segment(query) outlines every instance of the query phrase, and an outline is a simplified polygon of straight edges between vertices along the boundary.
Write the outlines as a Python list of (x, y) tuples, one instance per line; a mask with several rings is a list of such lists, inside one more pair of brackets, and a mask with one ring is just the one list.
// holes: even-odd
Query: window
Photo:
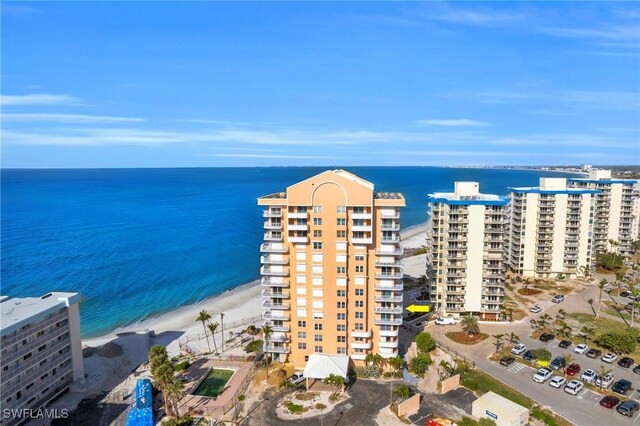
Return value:
[(346, 314), (344, 313), (338, 313), (337, 316), (337, 320), (346, 320)]
[(322, 206), (318, 206), (317, 205), (313, 206), (313, 213), (320, 214), (318, 213), (322, 213)]
[(323, 347), (321, 346), (314, 346), (314, 351), (317, 353), (322, 353), (323, 351)]
[(344, 347), (338, 347), (337, 350), (337, 354), (346, 354), (346, 348)]
[(346, 267), (344, 266), (338, 266), (337, 269), (337, 273), (340, 274), (345, 274), (346, 272)]
[(313, 237), (317, 238), (321, 238), (322, 236), (322, 230), (314, 230), (313, 233)]
[(340, 226), (346, 226), (346, 218), (338, 218), (337, 221), (337, 225)]
[(364, 306), (364, 301), (359, 300), (361, 301), (356, 301), (355, 304), (356, 307), (364, 307), (363, 304)]
[(337, 342), (341, 343), (345, 343), (346, 341), (346, 336), (337, 336)]
[(363, 296), (364, 294), (364, 289), (356, 289), (355, 291), (355, 295), (358, 296)]
[(357, 311), (355, 314), (355, 318), (359, 319), (363, 319), (364, 317), (364, 313), (361, 311)]
[(346, 231), (344, 230), (338, 230), (337, 233), (337, 238), (346, 238)]
[(298, 321), (298, 327), (302, 328), (306, 328), (306, 321)]
[(322, 224), (322, 218), (313, 218), (313, 225), (316, 226), (321, 226)]
[(321, 242), (313, 242), (313, 249), (316, 250), (321, 250), (323, 247), (323, 243)]
[(298, 332), (298, 338), (303, 339), (307, 338), (306, 337), (306, 332)]
[(362, 323), (355, 323), (355, 330), (364, 330), (364, 324)]
[(306, 343), (302, 342), (299, 342), (298, 345), (298, 349), (302, 350), (306, 350), (307, 346), (306, 348)]
[(322, 328), (322, 324), (314, 324), (314, 330), (316, 330), (320, 331), (324, 328)]
[(337, 326), (337, 330), (338, 332), (342, 331), (346, 331), (346, 325), (344, 324), (338, 324)]
[(363, 273), (364, 271), (364, 266), (362, 265), (357, 265), (355, 268), (356, 273)]
[(346, 309), (346, 302), (337, 302), (337, 309)]
[(346, 297), (346, 290), (337, 290), (337, 297)]
[(322, 342), (323, 338), (323, 336), (319, 334), (315, 334), (317, 335), (314, 335), (314, 341), (317, 342)]
[(342, 214), (346, 213), (346, 206), (337, 206), (337, 212), (338, 214)]
[(355, 261), (364, 261), (364, 255), (356, 255), (355, 257)]

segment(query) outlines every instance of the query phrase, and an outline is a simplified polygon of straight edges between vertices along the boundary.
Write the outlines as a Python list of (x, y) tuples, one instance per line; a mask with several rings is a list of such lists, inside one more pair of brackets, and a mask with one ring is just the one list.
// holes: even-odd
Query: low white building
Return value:
[(472, 416), (478, 419), (487, 418), (491, 419), (499, 426), (524, 426), (528, 424), (530, 415), (529, 409), (518, 404), (493, 392), (489, 392), (472, 402)]

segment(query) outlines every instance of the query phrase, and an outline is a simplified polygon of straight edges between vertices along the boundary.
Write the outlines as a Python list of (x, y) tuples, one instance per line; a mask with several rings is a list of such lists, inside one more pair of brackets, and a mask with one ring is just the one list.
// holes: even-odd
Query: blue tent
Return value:
[(127, 426), (154, 426), (153, 415), (152, 387), (150, 379), (138, 379), (135, 388), (135, 399), (132, 407), (128, 415), (127, 422)]

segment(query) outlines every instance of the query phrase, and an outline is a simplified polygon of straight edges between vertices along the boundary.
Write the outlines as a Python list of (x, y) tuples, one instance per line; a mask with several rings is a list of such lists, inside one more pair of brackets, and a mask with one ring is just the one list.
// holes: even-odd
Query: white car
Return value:
[(595, 385), (602, 388), (603, 389), (607, 389), (613, 382), (614, 378), (612, 374), (607, 374), (604, 378), (598, 375), (595, 381)]
[(617, 360), (618, 357), (614, 354), (610, 353), (607, 353), (601, 357), (601, 360), (604, 362), (611, 363)]
[(554, 295), (552, 299), (550, 300), (554, 303), (561, 303), (565, 299), (564, 295)]
[(532, 380), (538, 383), (543, 383), (547, 380), (552, 376), (552, 371), (546, 368), (541, 368), (535, 373)]
[(533, 313), (538, 313), (542, 312), (542, 308), (540, 306), (536, 305), (529, 310)]
[(296, 372), (290, 377), (289, 377), (288, 381), (293, 384), (296, 385), (303, 382), (305, 379), (303, 375), (303, 372)]
[(520, 355), (526, 351), (527, 349), (525, 345), (521, 343), (518, 344), (512, 348), (511, 353), (516, 355)]
[(574, 353), (583, 354), (587, 352), (589, 348), (586, 344), (578, 344), (574, 349)]
[(596, 376), (596, 372), (595, 371), (591, 369), (587, 369), (581, 374), (580, 379), (581, 380), (587, 383), (593, 383), (593, 380), (594, 382)]
[(580, 381), (576, 380), (572, 380), (565, 386), (564, 390), (565, 392), (573, 395), (577, 395), (584, 387), (584, 386)]
[(567, 383), (567, 381), (564, 377), (560, 376), (555, 376), (550, 380), (549, 385), (556, 388), (560, 388), (561, 387)]
[(456, 324), (456, 319), (452, 317), (439, 317), (435, 320), (435, 324), (440, 325), (452, 325)]

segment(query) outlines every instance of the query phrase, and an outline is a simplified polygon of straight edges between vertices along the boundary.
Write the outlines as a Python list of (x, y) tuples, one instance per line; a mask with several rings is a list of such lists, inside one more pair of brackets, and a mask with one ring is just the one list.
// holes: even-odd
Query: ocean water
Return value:
[[(195, 302), (257, 278), (259, 274), (259, 246), (263, 236), (261, 209), (256, 204), (256, 197), (283, 190), (289, 185), (318, 173), (327, 168), (195, 168), (185, 169), (5, 170), (1, 171), (1, 294), (17, 297), (38, 296), (49, 291), (76, 291), (82, 293), (81, 314), (82, 333), (85, 338), (106, 333), (118, 327)], [(564, 176), (557, 173), (517, 170), (436, 168), (432, 167), (404, 167), (392, 168), (355, 167), (347, 169), (374, 183), (378, 191), (400, 191), (406, 196), (407, 206), (402, 215), (403, 228), (426, 222), (426, 194), (437, 191), (451, 191), (455, 180), (478, 180), (482, 192), (506, 195), (508, 186), (537, 185), (539, 176)]]

